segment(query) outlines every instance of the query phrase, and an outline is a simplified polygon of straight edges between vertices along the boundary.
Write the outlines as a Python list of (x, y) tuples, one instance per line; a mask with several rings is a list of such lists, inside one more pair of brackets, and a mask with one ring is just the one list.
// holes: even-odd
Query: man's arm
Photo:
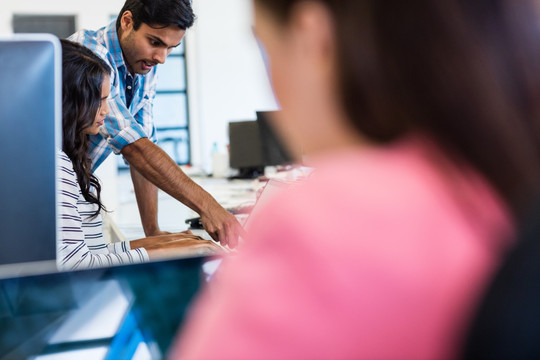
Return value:
[(239, 238), (243, 233), (243, 229), (235, 217), (224, 209), (215, 199), (186, 175), (180, 168), (163, 150), (146, 138), (142, 138), (122, 148), (122, 154), (132, 167), (153, 184), (184, 204), (189, 207), (200, 215), (203, 226), (213, 239), (231, 247), (235, 247)]
[(158, 191), (157, 187), (142, 175), (132, 166), (130, 166), (130, 170), (136, 198), (142, 224), (146, 236), (150, 236), (168, 234), (168, 232), (161, 231), (158, 224)]

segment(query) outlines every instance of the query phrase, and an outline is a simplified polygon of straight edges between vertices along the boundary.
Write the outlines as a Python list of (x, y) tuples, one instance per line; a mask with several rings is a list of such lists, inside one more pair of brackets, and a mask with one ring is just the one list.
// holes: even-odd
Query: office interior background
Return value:
[[(252, 5), (250, 0), (193, 0), (193, 7), (197, 17), (194, 27), (188, 30), (181, 47), (170, 55), (165, 64), (158, 66), (159, 85), (154, 113), (160, 141), (160, 145), (180, 164), (187, 163), (205, 173), (212, 172), (212, 150), (217, 146), (218, 151), (225, 151), (228, 143), (227, 127), (230, 121), (255, 120), (256, 111), (277, 110), (277, 105), (271, 89), (263, 57), (252, 31)], [(0, 34), (9, 35), (21, 29), (32, 29), (32, 20), (35, 28), (39, 22), (56, 21), (60, 31), (67, 31), (71, 25), (75, 30), (86, 29), (96, 30), (106, 25), (116, 17), (123, 4), (124, 0), (95, 0), (91, 2), (59, 0), (21, 0), (3, 3), (0, 15)], [(123, 162), (116, 156), (110, 156), (98, 170), (97, 174), (103, 184), (103, 199), (113, 218), (116, 219), (119, 201), (116, 189)]]

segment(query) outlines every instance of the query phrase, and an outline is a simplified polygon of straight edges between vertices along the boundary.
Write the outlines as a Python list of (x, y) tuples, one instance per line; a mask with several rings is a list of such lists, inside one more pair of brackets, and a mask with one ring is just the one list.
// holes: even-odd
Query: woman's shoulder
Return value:
[(59, 173), (58, 173), (60, 178), (65, 179), (67, 178), (76, 182), (76, 174), (74, 170), (73, 164), (71, 160), (63, 150), (58, 150), (57, 155), (57, 166)]
[(287, 222), (291, 219), (300, 226), (318, 227), (312, 224), (325, 224), (334, 228), (361, 227), (368, 230), (372, 227), (379, 233), (383, 231), (381, 224), (388, 224), (387, 231), (415, 224), (412, 228), (422, 230), (426, 223), (462, 224), (465, 217), (474, 223), (474, 227), (487, 228), (501, 228), (495, 224), (509, 225), (509, 216), (505, 204), (491, 185), (476, 171), (462, 164), (456, 164), (443, 153), (438, 154), (437, 149), (420, 141), (410, 140), (394, 146), (368, 149), (356, 149), (335, 154), (319, 164), (312, 176), (300, 185), (290, 189), (269, 206), (273, 216)]
[(72, 162), (66, 153), (62, 150), (58, 149), (57, 152), (57, 158), (58, 162), (60, 165), (65, 164), (69, 164), (71, 168), (72, 166)]
[(418, 137), (411, 137), (387, 146), (376, 147), (345, 152), (321, 163), (320, 172), (313, 177), (309, 191), (319, 187), (331, 187), (334, 194), (356, 194), (365, 201), (370, 200), (394, 205), (401, 200), (417, 204), (422, 200), (439, 204), (441, 197), (450, 197), (454, 198), (465, 197), (477, 198), (480, 194), (484, 197), (492, 197), (500, 200), (498, 194), (492, 186), (477, 170), (466, 164), (457, 162), (455, 158), (443, 150), (431, 140)]

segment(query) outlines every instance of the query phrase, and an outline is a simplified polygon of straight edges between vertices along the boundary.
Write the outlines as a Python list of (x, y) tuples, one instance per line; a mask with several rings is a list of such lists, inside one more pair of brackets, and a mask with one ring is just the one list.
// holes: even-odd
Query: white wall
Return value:
[(251, 0), (195, 0), (194, 7), (197, 17), (196, 26), (186, 34), (188, 74), (192, 138), (192, 158), (194, 165), (200, 165), (209, 172), (211, 168), (211, 153), (212, 145), (215, 141), (222, 149), (228, 142), (227, 125), (230, 120), (255, 120), (255, 110), (276, 110), (276, 105), (258, 46), (252, 31), (252, 7)]
[(95, 0), (89, 1), (71, 0), (3, 0), (0, 13), (0, 34), (7, 34), (12, 33), (12, 14), (20, 14), (35, 15), (39, 14), (76, 15), (76, 28), (98, 29), (109, 22), (110, 15), (117, 14), (121, 8), (124, 2), (123, 0)]
[[(228, 121), (255, 119), (255, 110), (275, 110), (276, 106), (259, 50), (251, 29), (252, 23), (252, 7), (251, 0), (194, 0), (193, 6), (197, 17), (195, 26), (187, 32), (186, 38), (191, 145), (192, 163), (210, 172), (212, 143), (217, 142), (223, 149), (228, 142), (227, 127)], [(0, 34), (8, 34), (12, 32), (12, 14), (56, 14), (76, 16), (76, 28), (97, 29), (107, 24), (111, 15), (117, 14), (125, 0), (94, 0), (90, 1), (70, 0), (19, 0), (9, 1), (3, 0), (0, 15)], [(99, 168), (98, 175), (104, 184), (104, 199), (109, 208), (114, 211), (117, 207), (115, 159), (111, 155), (107, 162)]]

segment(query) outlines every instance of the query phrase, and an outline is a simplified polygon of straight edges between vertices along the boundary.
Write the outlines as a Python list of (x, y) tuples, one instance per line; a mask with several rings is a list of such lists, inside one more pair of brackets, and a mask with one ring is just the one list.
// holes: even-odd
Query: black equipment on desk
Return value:
[[(234, 215), (245, 214), (243, 215), (249, 214), (252, 210), (254, 206), (253, 204), (245, 205), (246, 204), (237, 206), (233, 207), (230, 207), (226, 209), (229, 212)], [(195, 218), (190, 218), (185, 220), (185, 223), (188, 224), (191, 229), (204, 229), (202, 222), (200, 217), (193, 217)]]
[(273, 166), (293, 163), (293, 159), (289, 152), (273, 128), (271, 124), (273, 116), (279, 116), (279, 111), (257, 111), (257, 123), (259, 127), (259, 132), (261, 143), (264, 162), (265, 166)]
[(188, 224), (191, 229), (204, 229), (203, 225), (202, 224), (201, 219), (200, 217), (196, 217), (194, 218), (190, 218), (185, 220), (185, 223)]
[(234, 178), (255, 178), (264, 174), (264, 166), (282, 165), (291, 163), (293, 160), (275, 132), (272, 128), (271, 123), (272, 116), (276, 116), (278, 112), (275, 111), (271, 112), (257, 112), (257, 121), (251, 121), (229, 122), (229, 143), (230, 167), (239, 170), (239, 175)]

